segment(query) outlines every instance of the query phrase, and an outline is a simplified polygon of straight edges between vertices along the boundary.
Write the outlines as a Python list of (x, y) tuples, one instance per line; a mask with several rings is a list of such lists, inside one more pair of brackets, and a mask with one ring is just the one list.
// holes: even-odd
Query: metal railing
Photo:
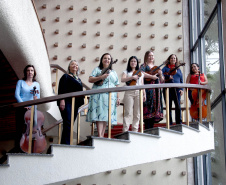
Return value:
[[(181, 84), (173, 83), (171, 84), (156, 84), (136, 86), (117, 87), (111, 88), (96, 89), (83, 91), (75, 92), (64, 94), (48, 97), (43, 98), (19, 103), (15, 103), (10, 105), (0, 106), (0, 110), (4, 110), (21, 107), (32, 106), (36, 105), (55, 101), (67, 98), (72, 97), (71, 131), (70, 144), (73, 145), (74, 113), (75, 97), (79, 96), (83, 96), (102, 93), (109, 93), (109, 105), (111, 105), (111, 92), (119, 92), (135, 90), (139, 90), (140, 94), (140, 132), (143, 133), (143, 95), (142, 90), (145, 89), (166, 88), (166, 128), (168, 129), (170, 128), (169, 113), (169, 88), (185, 88), (186, 110), (186, 125), (189, 126), (189, 111), (188, 90), (189, 88), (198, 89), (202, 89), (206, 90), (207, 96), (207, 121), (211, 121), (211, 115), (210, 92), (210, 88), (205, 85)], [(78, 112), (77, 121), (78, 122), (77, 129), (77, 144), (79, 143), (80, 131), (80, 112), (87, 108), (87, 105), (86, 105), (79, 108)], [(199, 91), (199, 122), (202, 123), (202, 98), (201, 91)], [(108, 126), (108, 138), (111, 138), (111, 122), (109, 117)], [(109, 114), (111, 111), (111, 107), (109, 107)], [(30, 126), (31, 133), (33, 126)], [(32, 133), (28, 136), (32, 138)], [(32, 116), (33, 118), (33, 111), (31, 111)], [(93, 131), (93, 123), (92, 128), (91, 134)]]

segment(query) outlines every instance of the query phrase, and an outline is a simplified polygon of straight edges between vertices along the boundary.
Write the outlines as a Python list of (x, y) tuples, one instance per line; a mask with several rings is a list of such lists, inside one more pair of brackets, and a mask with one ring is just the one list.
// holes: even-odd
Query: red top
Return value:
[(168, 68), (173, 69), (171, 68), (175, 68), (175, 63), (174, 65), (168, 64)]
[[(190, 83), (191, 84), (199, 84), (198, 79), (199, 79), (199, 75), (195, 74), (193, 74), (192, 76), (191, 74)], [(206, 81), (205, 80), (204, 74), (200, 74), (200, 81), (202, 82)]]

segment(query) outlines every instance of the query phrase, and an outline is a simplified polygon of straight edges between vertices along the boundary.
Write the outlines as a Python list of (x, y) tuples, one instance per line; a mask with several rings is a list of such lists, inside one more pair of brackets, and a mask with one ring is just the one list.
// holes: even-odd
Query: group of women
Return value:
[[(128, 85), (158, 84), (165, 83), (183, 83), (183, 78), (181, 70), (178, 68), (173, 76), (168, 72), (179, 65), (178, 59), (175, 54), (170, 55), (167, 59), (162, 70), (158, 67), (156, 68), (155, 64), (154, 53), (151, 51), (146, 51), (144, 58), (144, 63), (140, 66), (136, 56), (132, 56), (129, 58), (126, 70), (122, 73), (121, 81)], [(165, 98), (165, 94), (160, 88), (150, 89), (149, 88), (142, 90), (143, 96), (143, 116), (145, 125), (145, 129), (153, 128), (155, 122), (157, 123), (163, 119), (163, 108), (162, 93)], [(97, 127), (99, 137), (104, 137), (105, 130), (108, 122), (109, 97), (108, 93), (103, 92), (99, 94), (94, 94), (90, 96), (86, 122), (95, 122)], [(90, 75), (88, 81), (93, 84), (93, 89), (97, 89), (115, 87), (119, 86), (119, 80), (116, 71), (112, 69), (113, 59), (109, 52), (102, 55), (99, 66), (94, 69)], [(123, 130), (124, 132), (128, 131), (131, 123), (132, 123), (132, 131), (138, 131), (140, 116), (140, 109), (139, 90), (135, 90), (131, 91), (126, 91), (124, 95), (124, 107)], [(18, 102), (21, 102), (30, 100), (40, 98), (40, 94), (34, 96), (30, 93), (35, 85), (40, 93), (40, 87), (38, 83), (35, 79), (36, 73), (33, 65), (27, 65), (24, 70), (24, 76), (23, 80), (19, 80), (16, 87), (15, 96)], [(68, 73), (62, 76), (59, 82), (58, 94), (74, 92), (83, 90), (82, 81), (78, 76), (80, 71), (78, 61), (72, 60), (69, 64), (68, 69)], [(67, 98), (58, 101), (57, 103), (63, 119), (63, 130), (61, 142), (63, 144), (70, 144), (71, 108), (72, 98)], [(176, 124), (181, 124), (181, 113), (180, 100), (184, 90), (181, 88), (170, 88), (169, 94), (170, 116), (170, 124), (172, 124), (172, 114), (171, 116), (172, 103), (174, 100), (175, 110)], [(199, 79), (199, 65), (194, 63), (191, 66), (191, 70), (185, 83), (200, 84), (204, 85), (208, 83), (206, 76), (201, 74)], [(117, 112), (116, 107), (120, 104), (119, 93), (113, 92), (111, 95), (111, 124), (117, 124)], [(19, 110), (16, 123), (17, 133), (16, 145), (18, 145), (22, 132), (23, 116), (25, 112), (30, 107), (24, 107), (26, 108)], [(83, 96), (75, 97), (74, 120), (76, 119), (78, 108), (84, 104)], [(189, 91), (189, 98), (192, 103), (191, 88)]]

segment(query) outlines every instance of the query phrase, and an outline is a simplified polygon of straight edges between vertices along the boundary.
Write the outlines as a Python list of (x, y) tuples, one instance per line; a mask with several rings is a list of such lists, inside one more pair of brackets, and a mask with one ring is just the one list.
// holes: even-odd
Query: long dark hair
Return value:
[(196, 63), (192, 63), (190, 66), (190, 74), (193, 75), (194, 73), (192, 70), (192, 65), (195, 64), (198, 68), (199, 66), (200, 65)]
[(127, 72), (131, 72), (132, 70), (131, 66), (130, 65), (131, 60), (134, 59), (137, 61), (137, 65), (135, 69), (136, 70), (140, 69), (139, 68), (138, 58), (135, 56), (131, 56), (128, 61), (127, 70)]
[(179, 62), (177, 56), (175, 54), (171, 54), (167, 59), (165, 63), (166, 66), (170, 64), (170, 58), (174, 55), (176, 58), (176, 62), (175, 66), (178, 66), (179, 64)]
[[(106, 53), (102, 55), (100, 61), (99, 66), (98, 67), (102, 70), (103, 69), (103, 65), (102, 61), (105, 55), (109, 55), (111, 58), (111, 62), (113, 62), (113, 58), (112, 57), (109, 53)], [(111, 65), (110, 70), (112, 70), (112, 66)]]
[(31, 67), (34, 69), (34, 75), (32, 81), (36, 81), (36, 71), (34, 66), (29, 64), (29, 65), (26, 66), (23, 71), (24, 75), (25, 76), (21, 79), (25, 80), (23, 81), (27, 80), (27, 70), (30, 66)]

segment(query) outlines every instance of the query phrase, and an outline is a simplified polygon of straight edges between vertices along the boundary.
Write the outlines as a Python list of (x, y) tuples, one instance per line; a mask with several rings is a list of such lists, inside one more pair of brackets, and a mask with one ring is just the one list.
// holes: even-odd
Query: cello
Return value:
[[(198, 89), (194, 89), (192, 90), (192, 94), (193, 104), (191, 106), (190, 110), (190, 114), (192, 118), (198, 120), (199, 118), (199, 92), (200, 90)], [(202, 97), (202, 118), (206, 118), (207, 116), (207, 105), (205, 104), (206, 94), (205, 90), (201, 90)], [(199, 72), (199, 78), (198, 80), (200, 86), (200, 70)]]
[[(47, 143), (45, 137), (42, 133), (41, 129), (43, 125), (44, 121), (44, 117), (43, 113), (37, 110), (37, 105), (34, 106), (34, 111), (32, 135), (32, 148), (31, 152), (34, 153), (41, 153), (46, 149)], [(30, 130), (31, 114), (31, 110), (27, 110), (29, 111), (26, 111), (25, 116), (24, 114), (25, 123), (27, 126), (25, 133), (22, 136), (20, 142), (20, 149), (26, 153), (30, 152), (29, 151), (29, 136)], [(33, 94), (33, 97), (37, 94), (39, 93), (35, 86), (34, 87), (32, 91), (31, 89), (31, 93)]]

